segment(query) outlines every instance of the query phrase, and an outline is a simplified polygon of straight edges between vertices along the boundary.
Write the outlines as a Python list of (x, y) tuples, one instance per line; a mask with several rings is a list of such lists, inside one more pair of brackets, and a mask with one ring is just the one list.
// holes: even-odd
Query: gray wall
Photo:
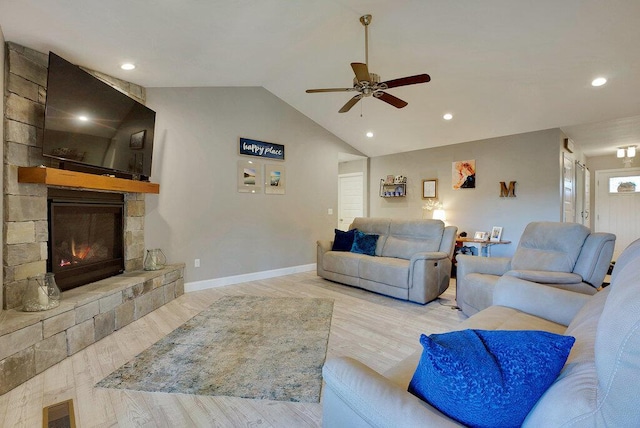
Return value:
[[(491, 250), (494, 256), (512, 256), (522, 231), (529, 222), (537, 220), (561, 221), (561, 209), (560, 177), (561, 171), (561, 149), (564, 136), (559, 129), (547, 130), (465, 143), (386, 156), (370, 158), (370, 213), (372, 217), (413, 218), (431, 218), (431, 212), (423, 210), (422, 179), (438, 179), (437, 194), (447, 214), (447, 224), (454, 225), (472, 236), (475, 231), (490, 231), (493, 226), (503, 226), (502, 240), (511, 240), (513, 244), (496, 246)], [(452, 190), (452, 162), (476, 159), (476, 188)], [(403, 198), (379, 198), (379, 182), (388, 175), (403, 175), (407, 177), (407, 196)], [(500, 198), (500, 181), (516, 181), (516, 198)]]
[[(160, 183), (160, 195), (146, 195), (145, 239), (147, 248), (162, 247), (169, 262), (186, 262), (185, 281), (192, 282), (316, 263), (316, 239), (331, 237), (337, 222), (337, 196), (338, 152), (361, 154), (263, 88), (147, 88), (147, 105), (157, 112), (152, 181)], [(249, 159), (270, 163), (238, 154), (239, 136), (285, 145), (286, 195), (277, 195), (238, 193), (237, 188), (237, 162)], [(201, 268), (194, 268), (195, 258), (201, 259)], [(333, 209), (333, 215), (327, 215), (329, 207)]]

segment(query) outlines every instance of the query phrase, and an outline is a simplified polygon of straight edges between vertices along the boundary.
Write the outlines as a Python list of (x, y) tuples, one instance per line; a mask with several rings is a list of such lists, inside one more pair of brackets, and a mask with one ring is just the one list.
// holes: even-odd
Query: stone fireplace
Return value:
[[(10, 390), (68, 357), (169, 302), (184, 293), (184, 264), (169, 265), (160, 270), (148, 272), (143, 270), (145, 193), (157, 193), (158, 185), (55, 169), (56, 165), (42, 157), (42, 140), (47, 73), (47, 55), (8, 41), (6, 45), (4, 111), (4, 188), (3, 285), (0, 289), (3, 305), (0, 311), (0, 395)], [(70, 275), (70, 289), (63, 291), (60, 305), (56, 308), (41, 312), (23, 312), (19, 310), (28, 277), (56, 269), (54, 264), (80, 267)], [(94, 72), (99, 78), (144, 103), (144, 88)], [(50, 211), (62, 217), (68, 226), (49, 228)], [(56, 281), (66, 283), (64, 269), (56, 273)], [(98, 277), (86, 278), (82, 269), (98, 273)], [(94, 263), (105, 261), (107, 266), (98, 268)], [(75, 288), (79, 276), (83, 285)], [(84, 202), (74, 200), (79, 194)]]
[[(47, 55), (8, 41), (7, 45), (5, 111), (4, 207), (5, 211), (4, 220), (3, 308), (8, 309), (20, 307), (28, 276), (46, 272), (50, 267), (49, 250), (48, 198), (49, 186), (41, 184), (19, 183), (17, 170), (21, 167), (34, 167), (43, 165), (56, 167), (53, 160), (42, 157), (42, 140), (48, 59)], [(118, 197), (123, 199), (123, 271), (134, 271), (142, 268), (144, 253), (144, 215), (145, 193), (119, 192)], [(144, 104), (145, 92), (142, 87), (97, 73), (91, 72), (97, 77)]]
[(123, 224), (124, 199), (121, 194), (81, 191), (53, 188), (48, 188), (48, 221), (49, 229), (47, 271), (54, 272), (57, 284), (62, 291), (68, 290), (122, 273), (124, 269)]

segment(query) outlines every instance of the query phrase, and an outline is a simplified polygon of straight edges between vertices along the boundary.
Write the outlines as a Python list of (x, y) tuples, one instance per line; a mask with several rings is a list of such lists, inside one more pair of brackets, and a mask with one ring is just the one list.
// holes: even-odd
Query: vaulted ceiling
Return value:
[[(543, 0), (531, 1), (497, 0), (426, 0), (404, 1), (358, 0), (295, 1), (287, 0), (231, 0), (221, 1), (171, 0), (141, 1), (3, 0), (0, 4), (0, 26), (7, 40), (44, 52), (51, 50), (74, 63), (149, 87), (262, 86), (366, 155), (374, 156), (551, 128), (562, 128), (588, 156), (613, 154), (618, 146), (640, 143), (640, 0)], [(364, 28), (358, 20), (364, 13), (373, 15), (369, 40), (369, 68), (384, 80), (423, 73), (429, 73), (432, 82), (387, 90), (409, 104), (401, 110), (373, 98), (366, 98), (346, 114), (337, 113), (354, 93), (306, 94), (308, 88), (352, 86), (351, 62), (364, 62)], [(591, 87), (591, 80), (602, 75), (609, 80), (603, 87)], [(125, 62), (134, 62), (137, 68), (127, 73), (118, 67)], [(449, 122), (441, 117), (447, 112), (454, 116)]]

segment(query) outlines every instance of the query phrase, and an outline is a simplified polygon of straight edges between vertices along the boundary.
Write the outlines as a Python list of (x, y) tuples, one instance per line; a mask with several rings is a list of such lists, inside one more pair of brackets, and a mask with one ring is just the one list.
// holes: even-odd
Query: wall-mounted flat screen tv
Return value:
[(107, 173), (111, 171), (139, 179), (147, 179), (151, 174), (155, 117), (155, 112), (147, 107), (50, 51), (43, 142), (43, 156), (60, 160), (63, 167), (68, 168), (67, 164), (95, 167), (97, 172)]

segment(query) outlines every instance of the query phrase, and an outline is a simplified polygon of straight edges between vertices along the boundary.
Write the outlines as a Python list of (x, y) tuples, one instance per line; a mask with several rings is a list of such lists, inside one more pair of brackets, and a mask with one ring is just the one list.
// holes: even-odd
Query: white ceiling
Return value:
[[(636, 0), (459, 0), (453, 1), (431, 0), (399, 1), (363, 0), (292, 1), (288, 0), (166, 0), (144, 1), (118, 0), (1, 0), (0, 23), (5, 39), (44, 52), (51, 50), (70, 61), (147, 87), (262, 86), (368, 156), (380, 155), (551, 128), (561, 127), (587, 155), (613, 154), (617, 145), (640, 144), (640, 1)], [(374, 15), (370, 29), (369, 68), (386, 80), (423, 73), (431, 74), (431, 83), (392, 89), (388, 92), (407, 101), (410, 105), (398, 110), (379, 100), (366, 98), (344, 115), (337, 111), (354, 93), (305, 94), (306, 88), (345, 87), (352, 85), (351, 62), (364, 62), (364, 29), (358, 18), (367, 13)], [(598, 75), (608, 77), (607, 85), (593, 89), (589, 82)], [(138, 66), (132, 73), (119, 70), (119, 65), (130, 60)], [(454, 119), (448, 122), (441, 119), (444, 112), (452, 112)], [(366, 130), (376, 133), (373, 139), (365, 137)]]

